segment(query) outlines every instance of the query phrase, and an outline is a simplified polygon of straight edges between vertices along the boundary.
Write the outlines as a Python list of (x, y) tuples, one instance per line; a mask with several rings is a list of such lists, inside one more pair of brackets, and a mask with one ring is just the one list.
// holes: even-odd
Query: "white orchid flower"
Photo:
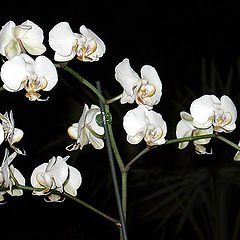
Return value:
[(13, 160), (17, 155), (17, 153), (15, 152), (9, 156), (9, 152), (8, 149), (5, 149), (5, 155), (2, 164), (0, 168), (0, 187), (10, 189), (3, 192), (0, 192), (0, 201), (4, 201), (3, 194), (6, 193), (6, 192), (12, 196), (21, 196), (23, 193), (24, 192), (20, 189), (14, 189), (15, 181), (19, 184), (21, 185), (25, 185), (25, 179), (18, 169), (14, 168), (14, 167), (11, 163)]
[(56, 68), (52, 62), (47, 57), (43, 56), (39, 56), (34, 60), (29, 56), (25, 54), (21, 54), (16, 56), (9, 60), (4, 63), (1, 68), (1, 78), (4, 83), (3, 87), (7, 90), (13, 92), (19, 91), (24, 88), (27, 92), (25, 96), (31, 101), (40, 100), (41, 95), (37, 92), (41, 90), (45, 91), (49, 91), (57, 84), (58, 78)]
[(161, 114), (155, 112), (151, 110), (149, 110), (143, 105), (141, 105), (136, 108), (127, 112), (123, 119), (123, 126), (127, 134), (127, 141), (132, 144), (136, 144), (140, 143), (143, 139), (145, 140), (148, 146), (159, 145), (164, 144), (166, 140), (165, 139), (166, 134), (167, 132), (167, 128), (166, 123), (162, 118)]
[(25, 53), (25, 51), (31, 54), (32, 55), (39, 55), (43, 54), (46, 50), (45, 46), (42, 44), (44, 38), (42, 29), (31, 21), (27, 20), (20, 25), (16, 26), (16, 24), (12, 21), (7, 22), (2, 28), (0, 32), (0, 53), (4, 56), (5, 56), (9, 59), (21, 53)]
[(26, 154), (24, 150), (22, 151), (14, 146), (13, 144), (20, 141), (22, 138), (24, 134), (24, 133), (21, 129), (15, 128), (15, 125), (12, 111), (10, 111), (9, 116), (7, 112), (4, 115), (0, 114), (0, 118), (2, 122), (2, 124), (0, 128), (0, 142), (5, 140), (8, 141), (8, 142), (11, 148), (15, 150), (16, 153), (24, 155)]
[(82, 149), (85, 145), (90, 144), (92, 144), (95, 149), (102, 149), (104, 146), (104, 142), (101, 138), (103, 137), (104, 132), (104, 128), (98, 125), (96, 121), (96, 116), (100, 114), (101, 114), (100, 108), (99, 107), (95, 105), (91, 105), (90, 110), (89, 107), (85, 103), (83, 111), (78, 123), (71, 124), (73, 125), (68, 128), (68, 133), (71, 138), (77, 141), (65, 148), (69, 151), (80, 149)]
[(141, 69), (141, 77), (139, 77), (137, 73), (130, 67), (129, 59), (126, 58), (116, 66), (115, 71), (115, 76), (116, 80), (120, 83), (123, 88), (122, 96), (120, 100), (122, 104), (129, 103), (133, 103), (135, 100), (138, 105), (146, 105), (150, 110), (154, 105), (158, 104), (162, 95), (162, 84), (157, 72), (153, 67), (148, 65), (144, 65)]
[(193, 118), (193, 125), (197, 128), (203, 129), (208, 128), (212, 125), (214, 126), (214, 130), (218, 132), (229, 132), (233, 131), (236, 127), (235, 122), (237, 118), (237, 111), (235, 106), (231, 99), (227, 96), (222, 96), (220, 100), (215, 96), (213, 95), (205, 95), (193, 101), (190, 108), (191, 115)]
[[(213, 133), (213, 127), (211, 126), (207, 129), (197, 129), (197, 128), (193, 126), (193, 119), (191, 115), (189, 113), (185, 112), (182, 112), (180, 113), (181, 119), (178, 123), (176, 129), (176, 134), (177, 138), (181, 138), (195, 136), (199, 136)], [(207, 139), (202, 139), (196, 140), (193, 142), (195, 146), (197, 153), (204, 154), (208, 154), (205, 147), (201, 145), (209, 144), (208, 143), (210, 142), (211, 138), (205, 138)], [(178, 147), (179, 149), (183, 149), (187, 146), (189, 142), (186, 141), (186, 142), (179, 143)]]
[(52, 28), (52, 29), (49, 33), (49, 45), (55, 52), (54, 60), (61, 62), (72, 60), (77, 54), (77, 59), (85, 62), (89, 62), (98, 61), (100, 57), (102, 57), (105, 52), (106, 47), (103, 41), (94, 33), (83, 25), (79, 28), (80, 33), (73, 33), (73, 32), (68, 22), (60, 22)]
[(32, 193), (35, 195), (46, 195), (50, 201), (58, 201), (62, 198), (60, 196), (51, 192), (51, 190), (55, 190), (61, 193), (66, 192), (73, 196), (77, 196), (77, 189), (81, 186), (82, 178), (80, 172), (75, 168), (66, 164), (66, 162), (69, 156), (63, 158), (59, 156), (57, 157), (52, 157), (48, 163), (44, 163), (39, 166), (35, 168), (31, 176), (31, 184), (34, 188), (42, 190), (40, 191), (36, 190)]

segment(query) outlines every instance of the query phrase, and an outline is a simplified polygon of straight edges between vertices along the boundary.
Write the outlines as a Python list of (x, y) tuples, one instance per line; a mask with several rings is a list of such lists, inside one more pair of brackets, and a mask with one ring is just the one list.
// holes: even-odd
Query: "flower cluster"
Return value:
[(162, 84), (157, 72), (153, 67), (148, 65), (144, 65), (141, 69), (141, 77), (139, 77), (137, 73), (130, 67), (129, 59), (126, 58), (116, 66), (115, 71), (115, 76), (116, 80), (120, 83), (123, 88), (123, 93), (122, 93), (120, 102), (123, 104), (136, 102), (139, 106), (136, 108), (127, 112), (123, 119), (123, 126), (127, 134), (127, 141), (132, 144), (137, 144), (144, 139), (148, 146), (160, 145), (165, 143), (165, 137), (167, 132), (167, 128), (166, 123), (163, 119), (160, 113), (156, 113), (156, 112), (152, 110), (153, 106), (159, 103), (162, 95)]
[(52, 157), (48, 163), (44, 163), (39, 166), (35, 168), (31, 176), (31, 184), (37, 190), (34, 190), (33, 194), (38, 195), (46, 195), (50, 201), (58, 201), (62, 198), (57, 194), (51, 193), (51, 189), (57, 191), (61, 193), (64, 191), (68, 193), (73, 196), (77, 196), (77, 189), (81, 186), (82, 178), (80, 172), (75, 168), (71, 166), (67, 165), (66, 161), (71, 156), (67, 156), (63, 158), (60, 156), (56, 157)]
[[(177, 139), (178, 138), (193, 136), (197, 136), (214, 133), (213, 131), (219, 132), (223, 132), (228, 133), (233, 131), (236, 127), (235, 122), (237, 118), (237, 111), (235, 106), (231, 99), (227, 96), (222, 96), (220, 100), (214, 95), (205, 95), (193, 101), (190, 107), (190, 114), (186, 112), (180, 112), (181, 119), (177, 125), (176, 132)], [(194, 142), (195, 148), (199, 154), (204, 154), (208, 153), (203, 145), (209, 143), (211, 139), (207, 138), (206, 139), (196, 140)], [(181, 149), (185, 148), (188, 144), (188, 142), (184, 142), (179, 144), (179, 148)]]
[[(58, 82), (58, 75), (56, 67), (52, 61), (44, 55), (46, 48), (43, 43), (44, 39), (44, 34), (42, 29), (32, 21), (28, 20), (17, 26), (13, 21), (7, 22), (0, 31), (0, 53), (3, 57), (4, 61), (1, 67), (0, 75), (3, 82), (3, 89), (11, 92), (15, 92), (25, 89), (26, 92), (25, 96), (31, 101), (45, 101), (49, 98), (42, 98), (39, 92), (52, 90)], [(87, 62), (97, 61), (102, 57), (105, 52), (105, 43), (93, 32), (83, 25), (79, 28), (80, 33), (73, 33), (70, 26), (67, 22), (59, 22), (49, 33), (49, 37), (48, 41), (51, 48), (55, 51), (54, 60), (60, 62), (72, 60), (76, 56), (80, 61)], [(61, 200), (60, 194), (65, 192), (73, 196), (77, 196), (77, 190), (80, 186), (82, 180), (80, 172), (75, 168), (65, 163), (69, 156), (63, 158), (59, 156), (50, 158), (49, 163), (44, 163), (34, 169), (31, 178), (31, 183), (34, 189), (33, 194), (38, 195), (47, 195), (47, 199), (51, 201), (57, 201)], [(25, 155), (26, 152), (17, 148), (14, 144), (21, 140), (23, 136), (23, 131), (15, 127), (12, 110), (10, 113), (0, 114), (0, 144), (7, 140), (9, 147), (15, 151), (9, 157), (9, 150), (6, 149), (5, 156), (0, 171), (0, 201), (4, 200), (3, 196), (6, 192), (14, 196), (18, 196), (22, 195), (22, 190), (18, 187), (25, 185), (25, 180), (21, 173), (12, 165), (13, 159), (19, 154)], [(103, 127), (98, 126), (96, 120), (96, 116), (100, 114), (99, 106), (92, 105), (90, 109), (85, 104), (82, 116), (78, 123), (74, 123), (68, 130), (69, 136), (77, 141), (66, 148), (68, 151), (82, 149), (84, 145), (91, 143), (95, 148), (100, 149), (104, 147), (103, 136), (104, 132)]]
[[(44, 34), (42, 28), (28, 20), (17, 26), (13, 21), (7, 22), (0, 31), (0, 51), (3, 61), (1, 68), (0, 75), (3, 85), (2, 89), (12, 92), (17, 92), (25, 89), (25, 96), (31, 101), (46, 101), (50, 97), (42, 98), (43, 92), (50, 92), (58, 84), (58, 75), (56, 67), (61, 67), (70, 73), (67, 62), (75, 58), (81, 61), (90, 63), (97, 61), (105, 54), (106, 48), (104, 42), (92, 31), (84, 25), (80, 26), (79, 31), (74, 32), (68, 22), (60, 22), (51, 29), (48, 36), (48, 44), (54, 52), (54, 60), (61, 63), (54, 64), (50, 59), (43, 55), (47, 50), (44, 44)], [(125, 166), (119, 156), (113, 134), (109, 138), (122, 174), (127, 172), (132, 163), (152, 147), (166, 143), (167, 125), (160, 113), (154, 111), (154, 107), (159, 104), (162, 96), (162, 83), (156, 69), (149, 65), (144, 65), (140, 71), (140, 75), (132, 69), (129, 59), (125, 58), (115, 67), (115, 79), (123, 88), (122, 94), (107, 101), (96, 88), (72, 70), (72, 74), (97, 94), (106, 109), (109, 103), (120, 99), (120, 104), (136, 104), (136, 107), (127, 111), (123, 118), (123, 128), (126, 133), (126, 141), (131, 144), (139, 144), (143, 139), (148, 146)], [(82, 182), (82, 177), (80, 171), (67, 163), (68, 157), (54, 156), (47, 162), (42, 163), (33, 170), (30, 180), (31, 187), (25, 185), (25, 179), (18, 169), (11, 164), (18, 154), (26, 155), (25, 150), (21, 150), (14, 145), (22, 139), (24, 132), (20, 129), (15, 127), (15, 123), (12, 111), (0, 115), (0, 144), (6, 144), (13, 151), (12, 155), (7, 147), (0, 171), (0, 203), (3, 202), (6, 193), (12, 196), (21, 196), (24, 189), (32, 190), (33, 195), (44, 196), (46, 201), (55, 202), (63, 201), (66, 196), (74, 199)], [(183, 111), (180, 114), (181, 119), (178, 123), (176, 129), (176, 138), (173, 142), (179, 142), (179, 149), (185, 148), (192, 139), (198, 154), (209, 154), (205, 145), (210, 142), (213, 133), (230, 133), (236, 128), (237, 111), (235, 105), (229, 97), (224, 95), (219, 99), (213, 95), (205, 95), (193, 101), (190, 107), (190, 113)], [(99, 150), (104, 148), (104, 141), (105, 133), (102, 123), (107, 115), (108, 129), (111, 129), (110, 122), (110, 113), (102, 114), (100, 108), (94, 104), (88, 105), (84, 104), (80, 118), (70, 125), (66, 131), (73, 142), (65, 148), (69, 151), (82, 150), (84, 146), (91, 144), (94, 148)], [(240, 160), (240, 150), (235, 154), (235, 160)], [(126, 179), (122, 178), (123, 192), (127, 189), (124, 185), (124, 180), (126, 186)], [(109, 139), (106, 134), (107, 144)], [(235, 144), (235, 148), (239, 149)]]

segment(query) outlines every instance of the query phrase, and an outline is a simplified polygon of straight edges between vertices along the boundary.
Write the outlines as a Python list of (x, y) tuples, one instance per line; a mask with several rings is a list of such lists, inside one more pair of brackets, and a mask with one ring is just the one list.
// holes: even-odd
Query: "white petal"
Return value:
[(70, 25), (66, 22), (61, 22), (59, 23), (53, 27), (49, 33), (49, 44), (51, 48), (59, 54), (63, 56), (68, 56), (72, 54), (74, 44), (76, 43), (76, 37), (72, 31)]
[(4, 133), (2, 125), (0, 123), (0, 145), (4, 140)]
[[(13, 174), (15, 178), (20, 185), (25, 185), (25, 179), (24, 177), (19, 170), (13, 167), (13, 165), (10, 166), (10, 167)], [(23, 190), (19, 189), (15, 189), (7, 191), (10, 195), (15, 196), (19, 196), (23, 195)]]
[(24, 36), (24, 38), (26, 38), (34, 40), (40, 43), (42, 43), (44, 39), (43, 30), (37, 25), (31, 21), (29, 20), (26, 21), (21, 24), (21, 26), (31, 27), (30, 28), (26, 33)]
[(40, 42), (36, 40), (28, 38), (24, 38), (23, 40), (22, 38), (22, 43), (27, 52), (31, 54), (32, 55), (39, 55), (43, 54), (46, 50), (46, 47)]
[(75, 57), (76, 53), (75, 51), (71, 51), (73, 52), (69, 55), (64, 56), (59, 54), (60, 53), (55, 52), (54, 56), (54, 60), (60, 62), (64, 62), (69, 61), (73, 59)]
[[(154, 131), (158, 134), (156, 135), (157, 139), (156, 141), (153, 136), (153, 139), (152, 136), (150, 137), (152, 140), (152, 145), (160, 145), (165, 143), (165, 137), (167, 133), (167, 127), (166, 123), (163, 119), (161, 114), (151, 110), (149, 111), (147, 111), (146, 114), (149, 121), (148, 126), (149, 124), (148, 128), (151, 129), (154, 125)], [(148, 143), (148, 136), (145, 136), (146, 140), (146, 138)]]
[(139, 139), (142, 139), (145, 134), (145, 133), (147, 126), (145, 111), (145, 107), (141, 105), (136, 108), (127, 112), (123, 119), (123, 126), (128, 136), (127, 139), (132, 142), (137, 142), (142, 141)]
[(80, 33), (89, 40), (94, 39), (97, 44), (97, 48), (95, 52), (92, 54), (90, 55), (93, 56), (97, 59), (94, 60), (98, 60), (98, 58), (102, 57), (106, 50), (106, 48), (104, 42), (93, 32), (89, 29), (87, 28), (83, 25), (80, 28)]
[(56, 68), (52, 62), (47, 57), (43, 56), (40, 56), (35, 59), (36, 67), (36, 72), (37, 76), (41, 78), (42, 77), (46, 79), (47, 81), (47, 87), (42, 90), (47, 91), (51, 90), (57, 83), (58, 81), (58, 76)]
[(30, 181), (31, 181), (31, 185), (36, 188), (40, 188), (44, 186), (41, 186), (38, 182), (36, 177), (38, 173), (45, 172), (45, 171), (47, 167), (48, 163), (44, 163), (40, 165), (33, 170)]
[(137, 74), (131, 67), (129, 61), (129, 59), (125, 58), (123, 61), (118, 64), (115, 68), (115, 76), (116, 80), (120, 83), (127, 95), (132, 96), (134, 92), (133, 90), (138, 84), (140, 80), (139, 76)]
[(103, 135), (104, 133), (104, 128), (98, 125), (96, 121), (96, 116), (100, 114), (101, 112), (100, 113), (100, 108), (98, 106), (92, 105), (90, 109), (87, 111), (86, 115), (85, 124), (89, 126), (93, 131), (100, 135)]
[(91, 133), (89, 133), (88, 140), (89, 138), (89, 143), (92, 144), (95, 149), (102, 149), (104, 146), (104, 141), (101, 139), (96, 137)]
[(26, 79), (28, 72), (27, 74), (25, 61), (21, 55), (20, 56), (16, 56), (11, 59), (7, 61), (2, 65), (1, 72), (1, 78), (4, 83), (7, 87), (13, 91), (18, 91), (21, 86), (22, 81)]
[(209, 128), (212, 124), (212, 119), (214, 115), (214, 105), (213, 98), (209, 95), (205, 95), (193, 101), (190, 108), (191, 115), (193, 118), (193, 125), (198, 128)]
[(77, 190), (80, 186), (82, 182), (82, 178), (80, 172), (75, 168), (71, 166), (68, 166), (69, 170), (69, 176), (67, 181), (65, 185), (64, 186), (64, 190), (68, 193), (73, 196), (76, 196), (77, 194)]
[(12, 40), (6, 45), (5, 50), (5, 52), (7, 59), (10, 59), (14, 57), (15, 56), (19, 55), (21, 52), (22, 51), (18, 42), (14, 40)]
[(68, 168), (67, 164), (63, 159), (62, 157), (58, 156), (54, 165), (50, 172), (51, 172), (51, 175), (54, 179), (56, 186), (61, 188), (63, 184), (66, 180), (68, 176)]
[(154, 67), (153, 67), (149, 65), (146, 65), (141, 68), (141, 78), (148, 81), (148, 84), (153, 84), (155, 88), (155, 92), (153, 96), (147, 98), (151, 98), (151, 100), (148, 100), (151, 102), (151, 106), (158, 104), (162, 95), (162, 84), (157, 72)]
[(14, 27), (15, 27), (15, 23), (12, 21), (10, 21), (6, 23), (2, 28), (0, 32), (0, 53), (4, 56), (6, 56), (5, 49), (5, 48), (12, 39), (13, 41), (13, 37), (11, 29)]
[(237, 118), (237, 110), (235, 104), (233, 102), (228, 96), (225, 95), (221, 97), (221, 105), (224, 111), (225, 112), (229, 112), (231, 114), (232, 118), (232, 122), (235, 122)]
[(192, 133), (190, 132), (192, 132), (192, 128), (191, 128), (182, 120), (180, 120), (177, 125), (176, 130), (176, 136), (177, 138), (181, 138), (186, 137), (187, 134), (189, 137), (191, 134), (189, 135), (188, 132)]
[(24, 134), (25, 133), (21, 130), (17, 128), (14, 128), (14, 131), (12, 141), (11, 143), (13, 144), (21, 140)]
[(68, 133), (71, 138), (76, 140), (78, 137), (78, 132), (79, 134), (78, 127), (78, 123), (74, 123), (73, 125), (72, 123), (72, 126), (68, 128)]

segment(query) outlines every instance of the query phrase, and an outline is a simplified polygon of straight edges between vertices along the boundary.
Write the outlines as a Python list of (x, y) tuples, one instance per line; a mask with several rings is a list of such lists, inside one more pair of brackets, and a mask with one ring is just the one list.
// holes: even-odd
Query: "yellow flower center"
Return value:
[(37, 92), (47, 87), (47, 81), (45, 77), (44, 77), (40, 79), (35, 75), (32, 75), (31, 78), (27, 77), (28, 78), (24, 80), (24, 89), (28, 92), (24, 95), (30, 100), (33, 101), (40, 98), (42, 96)]
[(141, 84), (137, 92), (137, 100), (143, 104), (148, 104), (149, 102), (145, 99), (154, 95), (156, 91), (156, 89), (155, 85), (151, 84), (150, 84), (145, 80), (141, 80)]
[(97, 44), (95, 40), (94, 39), (90, 39), (88, 42), (86, 38), (85, 37), (85, 42), (81, 44), (80, 45), (78, 41), (77, 40), (73, 50), (75, 51), (78, 57), (77, 58), (78, 60), (83, 61), (93, 61), (93, 58), (90, 56), (96, 51), (97, 47)]

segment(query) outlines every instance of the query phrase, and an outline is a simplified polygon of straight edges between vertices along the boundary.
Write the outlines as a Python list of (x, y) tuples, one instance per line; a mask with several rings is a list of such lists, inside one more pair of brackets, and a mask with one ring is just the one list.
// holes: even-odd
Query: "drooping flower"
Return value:
[(0, 123), (0, 142), (1, 144), (4, 140), (8, 141), (9, 145), (16, 153), (20, 154), (25, 155), (25, 151), (24, 150), (22, 151), (14, 146), (13, 144), (20, 141), (22, 138), (24, 133), (23, 132), (23, 131), (15, 127), (15, 124), (12, 111), (10, 111), (9, 116), (7, 112), (4, 115), (0, 114), (0, 118), (2, 122), (2, 126)]
[(159, 145), (164, 144), (166, 140), (165, 141), (165, 137), (167, 132), (167, 126), (161, 115), (161, 114), (154, 112), (156, 111), (149, 110), (143, 105), (141, 105), (136, 108), (127, 112), (123, 119), (123, 126), (127, 134), (127, 141), (132, 144), (136, 144), (140, 143), (143, 139), (145, 140), (148, 146)]
[(236, 127), (235, 122), (237, 118), (237, 111), (235, 106), (231, 99), (227, 96), (222, 96), (220, 100), (215, 96), (213, 95), (205, 95), (193, 101), (190, 108), (191, 115), (193, 118), (193, 125), (197, 128), (203, 129), (208, 128), (213, 125), (215, 131), (220, 132), (229, 132), (233, 131)]
[(6, 192), (12, 196), (21, 196), (23, 193), (24, 192), (20, 189), (14, 188), (15, 184), (16, 185), (15, 181), (17, 181), (17, 183), (21, 185), (25, 185), (25, 179), (18, 169), (14, 168), (14, 167), (11, 163), (13, 160), (17, 155), (16, 151), (9, 156), (9, 152), (8, 149), (5, 149), (5, 155), (2, 164), (0, 168), (0, 187), (7, 188), (8, 190), (0, 192), (0, 202), (4, 200), (3, 194), (7, 193)]
[(41, 95), (37, 92), (41, 90), (45, 91), (49, 91), (57, 84), (58, 78), (57, 72), (55, 67), (53, 63), (47, 57), (43, 56), (39, 56), (34, 60), (29, 56), (25, 54), (21, 54), (16, 56), (9, 60), (4, 63), (1, 68), (1, 78), (4, 83), (3, 87), (7, 90), (13, 92), (19, 91), (24, 88), (27, 92), (25, 96), (31, 101), (40, 100)]
[(55, 52), (54, 60), (61, 62), (72, 60), (77, 54), (77, 59), (85, 62), (89, 62), (98, 61), (100, 57), (102, 57), (105, 52), (106, 47), (103, 41), (93, 32), (89, 29), (82, 25), (79, 30), (81, 34), (73, 32), (68, 22), (60, 22), (52, 28), (52, 29), (49, 33), (49, 45)]
[(95, 105), (91, 105), (90, 110), (86, 103), (83, 110), (83, 111), (78, 123), (71, 124), (73, 125), (68, 128), (68, 133), (71, 138), (77, 141), (65, 148), (70, 151), (80, 149), (84, 148), (82, 147), (88, 144), (92, 144), (95, 149), (102, 149), (104, 146), (104, 142), (102, 139), (102, 137), (104, 133), (104, 128), (98, 125), (96, 121), (96, 118), (101, 112), (99, 107)]
[(31, 176), (31, 185), (35, 188), (41, 189), (39, 190), (34, 190), (32, 194), (40, 196), (42, 195), (46, 195), (50, 201), (58, 201), (62, 198), (57, 194), (51, 193), (51, 190), (55, 190), (61, 193), (66, 192), (73, 196), (77, 196), (77, 189), (81, 186), (82, 178), (80, 172), (75, 168), (71, 166), (67, 165), (66, 161), (71, 156), (67, 156), (63, 158), (60, 156), (56, 157), (52, 157), (48, 163), (44, 163), (35, 168)]
[[(176, 129), (176, 134), (177, 138), (182, 138), (194, 136), (199, 136), (213, 133), (213, 128), (211, 125), (209, 128), (205, 129), (199, 129), (193, 126), (193, 119), (191, 115), (189, 113), (185, 112), (182, 112), (180, 113), (181, 119), (178, 123)], [(210, 142), (211, 138), (205, 138), (207, 139), (202, 139), (196, 140), (193, 142), (195, 146), (197, 153), (204, 154), (208, 154), (205, 147), (201, 145), (209, 144), (208, 143)], [(189, 142), (187, 141), (185, 142), (183, 142), (179, 143), (178, 147), (179, 149), (183, 149), (187, 146)]]
[(115, 76), (116, 80), (120, 83), (123, 88), (122, 96), (120, 100), (122, 104), (129, 103), (133, 103), (135, 100), (138, 105), (146, 105), (150, 109), (155, 105), (159, 103), (162, 93), (162, 84), (157, 72), (152, 66), (148, 65), (144, 65), (141, 69), (141, 77), (139, 77), (137, 73), (130, 67), (129, 59), (126, 58), (116, 66), (115, 71)]
[(21, 53), (25, 53), (25, 51), (32, 55), (39, 55), (43, 54), (46, 50), (45, 46), (43, 44), (43, 40), (44, 38), (42, 29), (31, 21), (27, 20), (20, 25), (16, 26), (16, 24), (12, 21), (7, 22), (2, 28), (0, 32), (0, 53), (4, 56), (5, 56), (9, 59)]

